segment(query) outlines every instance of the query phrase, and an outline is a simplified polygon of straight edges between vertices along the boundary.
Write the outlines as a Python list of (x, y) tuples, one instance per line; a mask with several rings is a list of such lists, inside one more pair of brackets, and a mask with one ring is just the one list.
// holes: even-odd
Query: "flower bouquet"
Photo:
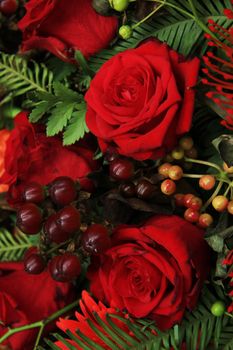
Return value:
[(154, 350), (233, 350), (233, 26), (233, 2), (229, 0), (69, 0), (0, 0), (0, 350), (7, 350), (125, 350), (129, 349)]

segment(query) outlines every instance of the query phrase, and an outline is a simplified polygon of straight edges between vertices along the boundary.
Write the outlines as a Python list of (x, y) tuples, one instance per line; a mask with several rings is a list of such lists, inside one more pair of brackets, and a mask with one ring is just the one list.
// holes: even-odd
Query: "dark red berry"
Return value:
[(23, 262), (24, 262), (24, 268), (27, 273), (32, 274), (39, 274), (45, 269), (46, 265), (44, 259), (39, 254), (33, 253), (32, 254), (26, 255)]
[(190, 194), (185, 194), (184, 197), (183, 202), (184, 200), (184, 206), (188, 208), (189, 208), (189, 206), (192, 200), (195, 196), (193, 194), (189, 193)]
[(58, 244), (64, 242), (70, 238), (70, 234), (66, 232), (62, 231), (62, 230), (58, 223), (58, 217), (57, 213), (52, 215), (46, 220), (46, 221), (43, 228), (45, 234), (46, 242), (47, 243), (53, 242)]
[(136, 186), (136, 192), (138, 197), (142, 199), (149, 199), (154, 197), (156, 190), (156, 188), (152, 183), (145, 179), (143, 179), (139, 181)]
[(119, 188), (121, 193), (122, 193), (123, 196), (129, 198), (135, 196), (136, 192), (136, 191), (134, 183), (130, 182), (129, 183), (125, 183), (121, 184)]
[(69, 204), (75, 200), (77, 195), (77, 191), (76, 188), (75, 183), (71, 178), (67, 177), (63, 176), (65, 177), (59, 177), (54, 180), (50, 185), (49, 192), (51, 198), (54, 203), (60, 206), (65, 206)]
[(134, 173), (134, 166), (132, 162), (126, 159), (116, 159), (110, 163), (109, 169), (110, 173), (110, 176), (116, 180), (128, 180), (133, 177)]
[(25, 259), (32, 254), (34, 254), (38, 253), (38, 248), (36, 246), (32, 246), (26, 250), (24, 255), (24, 259)]
[(0, 12), (4, 14), (5, 15), (11, 15), (15, 13), (18, 7), (18, 1), (16, 0), (1, 0), (0, 3)]
[(23, 200), (24, 198), (25, 202), (30, 202), (36, 204), (42, 203), (45, 198), (45, 193), (43, 187), (38, 183), (33, 182), (26, 185), (24, 185), (23, 196)]
[(16, 225), (23, 233), (31, 235), (36, 234), (41, 230), (42, 226), (42, 213), (39, 207), (32, 203), (27, 203), (18, 209), (17, 214)]
[(58, 225), (61, 229), (61, 230), (70, 234), (72, 234), (76, 232), (80, 227), (81, 222), (80, 215), (79, 211), (74, 207), (70, 205), (60, 210), (57, 214), (58, 218), (57, 221)]
[(110, 248), (111, 244), (111, 240), (108, 234), (108, 231), (106, 227), (100, 224), (94, 224), (90, 226), (89, 226), (87, 230), (83, 233), (81, 241), (82, 246), (84, 250), (91, 254), (100, 254)]
[(77, 256), (70, 253), (66, 253), (64, 254), (53, 257), (49, 264), (49, 270), (51, 275), (54, 280), (61, 282), (67, 282), (71, 281), (79, 276), (81, 272), (81, 266), (79, 258)]
[(194, 223), (198, 222), (200, 214), (198, 211), (191, 208), (188, 208), (184, 213), (184, 218), (189, 222)]

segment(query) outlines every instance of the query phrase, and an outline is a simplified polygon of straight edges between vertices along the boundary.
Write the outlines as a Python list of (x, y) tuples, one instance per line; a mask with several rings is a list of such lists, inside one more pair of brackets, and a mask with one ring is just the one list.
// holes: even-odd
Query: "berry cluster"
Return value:
[(15, 13), (18, 8), (18, 1), (16, 0), (0, 0), (0, 13), (1, 13), (6, 16), (9, 16)]
[(110, 247), (111, 243), (107, 228), (100, 224), (92, 224), (84, 230), (81, 227), (81, 217), (80, 210), (77, 208), (80, 192), (78, 188), (78, 184), (68, 177), (59, 177), (49, 184), (47, 188), (43, 188), (39, 183), (31, 183), (21, 186), (20, 193), (20, 199), (21, 203), (17, 210), (17, 217), (16, 224), (19, 229), (26, 234), (31, 235), (40, 234), (40, 248), (33, 247), (28, 250), (25, 255), (24, 260), (25, 271), (32, 274), (38, 274), (44, 271), (47, 265), (52, 278), (60, 282), (68, 282), (78, 277), (81, 271), (82, 260), (89, 254), (99, 254)]

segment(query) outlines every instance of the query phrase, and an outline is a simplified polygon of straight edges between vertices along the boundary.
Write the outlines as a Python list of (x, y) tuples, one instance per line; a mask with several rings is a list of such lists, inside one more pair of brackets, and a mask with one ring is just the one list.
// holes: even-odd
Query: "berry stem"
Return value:
[(203, 212), (205, 212), (206, 208), (209, 206), (212, 201), (218, 194), (221, 189), (224, 182), (223, 181), (219, 181), (219, 182), (215, 190), (212, 194), (211, 196), (206, 202), (203, 206), (201, 210)]
[(229, 317), (233, 318), (233, 315), (231, 313), (225, 312), (225, 315)]
[(214, 168), (220, 172), (221, 173), (223, 172), (221, 168), (217, 165), (213, 163), (206, 161), (194, 159), (186, 157), (183, 159), (187, 162), (188, 162), (204, 165)]
[(134, 25), (133, 24), (132, 29), (134, 29), (139, 26), (147, 20), (153, 15), (161, 8), (165, 5), (166, 1), (167, 0), (165, 0), (161, 1), (161, 4), (157, 7), (145, 17)]
[(188, 174), (184, 173), (182, 177), (189, 178), (200, 178), (205, 174)]
[(50, 249), (46, 252), (46, 254), (50, 254), (55, 251), (56, 251), (62, 247), (68, 244), (73, 240), (71, 239), (70, 239), (66, 241), (56, 245), (56, 246)]

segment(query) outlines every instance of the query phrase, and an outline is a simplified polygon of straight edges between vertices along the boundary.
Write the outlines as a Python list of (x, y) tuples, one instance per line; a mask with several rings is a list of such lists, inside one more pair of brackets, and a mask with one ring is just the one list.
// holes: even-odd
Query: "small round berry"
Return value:
[(17, 212), (16, 226), (23, 232), (26, 234), (32, 235), (36, 234), (41, 230), (42, 226), (42, 213), (39, 207), (32, 203), (27, 203), (20, 207)]
[(191, 208), (189, 208), (185, 210), (184, 214), (184, 218), (189, 222), (194, 223), (198, 222), (200, 214), (198, 211)]
[(178, 193), (174, 195), (175, 201), (175, 205), (179, 207), (183, 207), (184, 205), (184, 194)]
[(62, 230), (58, 223), (58, 217), (57, 213), (50, 215), (49, 217), (46, 221), (44, 225), (43, 230), (45, 235), (46, 241), (46, 243), (50, 243), (53, 242), (57, 244), (63, 243), (69, 239), (71, 235), (69, 233), (62, 231)]
[(149, 199), (154, 197), (156, 191), (156, 187), (149, 181), (145, 179), (140, 179), (142, 180), (139, 180), (136, 186), (136, 192), (138, 197), (142, 199)]
[(167, 195), (172, 195), (176, 190), (176, 185), (174, 181), (169, 179), (164, 180), (161, 184), (161, 192)]
[(65, 206), (69, 204), (75, 200), (77, 195), (77, 191), (76, 189), (75, 182), (69, 177), (63, 176), (55, 179), (50, 185), (49, 189), (49, 193), (51, 198), (54, 203), (60, 206)]
[(221, 212), (222, 212), (227, 208), (228, 204), (228, 200), (225, 196), (221, 195), (219, 195), (215, 197), (212, 202), (212, 205), (216, 211)]
[(38, 254), (34, 253), (25, 256), (23, 262), (25, 271), (30, 274), (40, 274), (45, 269), (46, 265), (44, 259)]
[(181, 167), (177, 165), (172, 165), (174, 166), (171, 166), (168, 172), (168, 174), (169, 178), (176, 181), (176, 180), (180, 180), (181, 179), (183, 175), (183, 171)]
[(5, 15), (7, 16), (11, 15), (15, 13), (18, 7), (18, 1), (16, 0), (1, 0), (0, 3), (0, 12)]
[(229, 174), (233, 174), (233, 166), (229, 167), (228, 166), (224, 161), (223, 166), (224, 171), (228, 173)]
[(198, 225), (203, 228), (206, 228), (210, 226), (213, 222), (213, 218), (210, 214), (206, 213), (204, 213), (200, 215), (199, 218)]
[(186, 151), (190, 150), (193, 146), (194, 144), (193, 139), (189, 136), (183, 136), (179, 141), (179, 145), (182, 149)]
[(24, 254), (24, 259), (25, 259), (32, 254), (34, 254), (38, 253), (38, 247), (36, 246), (32, 246), (26, 250)]
[(214, 316), (219, 317), (220, 317), (224, 314), (226, 309), (225, 304), (221, 301), (216, 301), (211, 307), (211, 312)]
[(167, 154), (163, 160), (168, 163), (170, 163), (174, 161), (174, 159), (171, 154)]
[(119, 36), (126, 40), (130, 38), (131, 37), (133, 32), (132, 28), (128, 25), (124, 25), (120, 27), (119, 30)]
[(185, 156), (190, 157), (188, 158), (196, 159), (198, 157), (198, 153), (195, 147), (193, 147), (189, 150), (185, 151)]
[(61, 229), (61, 230), (70, 234), (74, 234), (80, 227), (81, 222), (80, 215), (79, 211), (74, 207), (70, 205), (60, 210), (57, 214), (58, 219), (57, 220), (58, 225)]
[(119, 189), (123, 196), (129, 198), (135, 196), (136, 192), (135, 186), (134, 183), (130, 182), (128, 183), (124, 183), (120, 185)]
[(116, 11), (121, 12), (126, 10), (129, 4), (130, 0), (109, 0), (110, 6)]
[(128, 180), (133, 177), (134, 173), (134, 167), (132, 162), (126, 159), (117, 159), (113, 161), (110, 164), (109, 168), (110, 176), (116, 180), (120, 180), (118, 181), (124, 180)]
[(167, 162), (168, 163), (164, 163), (159, 166), (158, 171), (159, 174), (165, 176), (163, 177), (168, 177), (169, 170), (172, 166), (171, 164)]
[(233, 215), (233, 200), (232, 200), (230, 201), (229, 201), (227, 206), (227, 210), (229, 214)]
[(53, 279), (59, 282), (69, 282), (73, 280), (79, 276), (81, 272), (81, 266), (79, 258), (75, 255), (70, 253), (67, 253), (53, 257), (49, 263), (49, 271)]
[(199, 185), (202, 189), (207, 190), (212, 190), (215, 185), (216, 181), (214, 176), (210, 175), (203, 175), (199, 180)]
[(181, 160), (184, 156), (184, 150), (181, 148), (175, 148), (172, 152), (171, 154), (174, 159), (177, 160)]
[(83, 233), (81, 241), (82, 246), (84, 250), (91, 254), (100, 254), (102, 253), (111, 247), (111, 240), (108, 234), (108, 231), (106, 227), (100, 224), (94, 224), (90, 226), (89, 226), (87, 230)]
[(201, 198), (195, 196), (193, 197), (192, 197), (188, 203), (187, 207), (198, 211), (199, 210), (200, 210), (203, 204), (202, 200), (201, 199)]
[(25, 201), (26, 202), (30, 202), (36, 204), (40, 204), (45, 198), (45, 193), (43, 187), (38, 183), (33, 182), (25, 185), (24, 184), (23, 194), (23, 198)]
[(189, 208), (190, 203), (191, 201), (195, 196), (193, 194), (189, 193), (190, 194), (185, 194), (184, 196), (183, 203), (184, 201), (184, 206), (188, 208)]

